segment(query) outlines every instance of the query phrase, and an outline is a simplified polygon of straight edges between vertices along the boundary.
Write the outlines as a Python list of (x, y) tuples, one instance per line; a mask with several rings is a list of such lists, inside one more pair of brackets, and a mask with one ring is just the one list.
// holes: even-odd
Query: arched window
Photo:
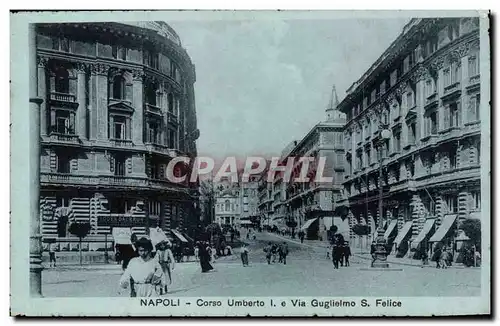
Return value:
[(157, 104), (157, 93), (158, 87), (155, 83), (151, 83), (147, 85), (146, 92), (146, 100), (148, 104), (156, 106)]
[(55, 71), (55, 91), (59, 93), (69, 93), (69, 74), (68, 70), (62, 67), (58, 67)]
[(230, 202), (231, 201), (227, 200), (225, 202), (225, 211), (229, 211), (230, 209)]
[(169, 93), (167, 97), (168, 105), (168, 109), (170, 113), (174, 113), (174, 98), (172, 93)]
[(112, 98), (115, 99), (125, 99), (125, 80), (123, 76), (121, 75), (115, 75), (112, 81)]

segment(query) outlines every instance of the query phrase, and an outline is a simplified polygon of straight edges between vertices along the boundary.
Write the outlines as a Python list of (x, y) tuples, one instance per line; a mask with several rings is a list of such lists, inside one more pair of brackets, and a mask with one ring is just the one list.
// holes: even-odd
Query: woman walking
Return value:
[(243, 266), (248, 266), (248, 249), (245, 244), (242, 244), (241, 251), (241, 258)]
[(199, 255), (200, 265), (203, 273), (207, 272), (214, 269), (210, 263), (210, 259), (209, 248), (207, 243), (200, 243), (199, 246)]
[(153, 247), (151, 241), (145, 238), (140, 238), (135, 244), (139, 257), (132, 258), (119, 281), (121, 287), (126, 289), (129, 285), (132, 287), (131, 296), (146, 297), (155, 297), (160, 295), (162, 291), (164, 276), (162, 269), (157, 260), (152, 258), (151, 251), (152, 253)]

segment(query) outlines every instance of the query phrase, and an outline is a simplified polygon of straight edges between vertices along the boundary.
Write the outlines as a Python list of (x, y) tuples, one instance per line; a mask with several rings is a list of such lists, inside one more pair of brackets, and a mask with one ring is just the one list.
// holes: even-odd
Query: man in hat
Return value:
[[(170, 241), (166, 240), (162, 240), (156, 245), (157, 251), (155, 257), (161, 267), (163, 272), (164, 278), (163, 285), (164, 283), (163, 293), (168, 293), (168, 285), (172, 283), (171, 273), (174, 268), (175, 260), (173, 254), (171, 250), (171, 245)], [(168, 276), (168, 281), (167, 279)]]

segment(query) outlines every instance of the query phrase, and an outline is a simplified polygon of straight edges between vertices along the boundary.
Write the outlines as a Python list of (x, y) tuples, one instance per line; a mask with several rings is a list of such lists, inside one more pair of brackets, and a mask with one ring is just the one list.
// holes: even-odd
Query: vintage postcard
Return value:
[(11, 314), (17, 316), (432, 316), (485, 315), (491, 314), (490, 225), (490, 76), (489, 12), (482, 11), (144, 11), (70, 12), (11, 12), (11, 290)]

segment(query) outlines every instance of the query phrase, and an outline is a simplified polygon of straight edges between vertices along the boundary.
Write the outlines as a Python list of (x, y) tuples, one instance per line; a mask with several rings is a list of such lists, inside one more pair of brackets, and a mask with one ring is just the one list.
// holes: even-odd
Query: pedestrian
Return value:
[(198, 241), (195, 245), (194, 251), (195, 261), (199, 261), (199, 243)]
[(349, 257), (351, 256), (351, 252), (350, 247), (348, 242), (344, 242), (343, 250), (344, 266), (350, 266)]
[(266, 255), (266, 259), (268, 264), (271, 264), (272, 248), (272, 244), (270, 241), (267, 246), (263, 247), (265, 248), (263, 249)]
[(447, 249), (445, 246), (442, 251), (440, 256), (439, 257), (439, 264), (440, 268), (445, 269), (449, 266), (447, 266), (448, 254)]
[(339, 262), (341, 259), (341, 248), (336, 244), (334, 244), (332, 248), (332, 260), (334, 267), (334, 269), (338, 269), (339, 267)]
[(48, 247), (49, 257), (49, 267), (56, 267), (56, 257), (55, 253), (57, 249), (57, 244), (54, 242), (50, 243), (49, 243)]
[(166, 294), (168, 291), (168, 285), (172, 284), (172, 276), (171, 274), (174, 269), (175, 264), (175, 260), (172, 252), (170, 248), (172, 243), (166, 241), (162, 241), (157, 244), (157, 251), (155, 257), (162, 269), (164, 276), (162, 294)]
[(151, 241), (145, 238), (140, 238), (135, 245), (140, 257), (135, 257), (131, 259), (119, 282), (122, 288), (133, 287), (133, 291), (131, 291), (131, 296), (148, 297), (153, 297), (161, 295), (163, 286), (164, 275), (162, 269), (157, 260), (152, 258), (151, 254), (153, 247)]
[(376, 248), (375, 241), (373, 241), (370, 248), (370, 253), (372, 257), (371, 267), (373, 267), (373, 265), (376, 259)]
[(283, 242), (283, 243), (280, 248), (280, 257), (284, 265), (286, 265), (286, 259), (288, 255), (289, 251), (288, 245), (287, 242)]
[(207, 272), (214, 269), (210, 263), (210, 257), (211, 259), (210, 252), (208, 252), (212, 249), (210, 247), (209, 248), (208, 243), (203, 242), (199, 244), (199, 259), (201, 268), (203, 273)]
[(426, 248), (423, 246), (422, 245), (421, 252), (422, 268), (426, 265), (428, 265), (428, 254)]
[(272, 262), (275, 263), (276, 261), (277, 254), (278, 252), (278, 248), (277, 244), (272, 244), (271, 249), (272, 258)]
[(249, 251), (246, 245), (244, 244), (242, 244), (241, 251), (241, 257), (242, 263), (244, 267), (248, 266), (248, 255)]
[(299, 237), (302, 244), (304, 242), (305, 234), (305, 233), (301, 230), (298, 235), (299, 235)]

